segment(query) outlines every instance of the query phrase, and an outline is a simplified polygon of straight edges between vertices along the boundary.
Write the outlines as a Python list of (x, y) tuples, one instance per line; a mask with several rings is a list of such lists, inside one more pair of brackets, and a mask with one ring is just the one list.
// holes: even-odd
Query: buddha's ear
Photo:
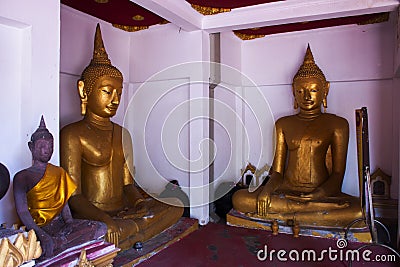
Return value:
[(82, 80), (79, 80), (78, 83), (78, 92), (81, 100), (83, 100), (87, 101), (87, 95), (84, 89), (85, 84), (84, 83)]
[(325, 86), (325, 93), (324, 97), (326, 97), (328, 95), (330, 86), (330, 82), (328, 81), (326, 81)]
[(28, 144), (28, 146), (31, 152), (33, 152), (34, 147), (34, 143), (31, 141), (29, 141)]
[(88, 99), (87, 93), (85, 92), (84, 87), (84, 82), (81, 80), (79, 80), (78, 83), (77, 88), (78, 86), (78, 92), (80, 97), (81, 103), (81, 114), (84, 116), (86, 113), (86, 107)]

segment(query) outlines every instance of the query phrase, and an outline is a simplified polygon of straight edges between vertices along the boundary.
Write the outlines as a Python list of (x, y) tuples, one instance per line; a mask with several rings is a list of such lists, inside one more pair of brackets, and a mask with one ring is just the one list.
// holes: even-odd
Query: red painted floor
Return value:
[[(171, 266), (216, 266), (313, 266), (350, 266), (346, 258), (356, 257), (358, 253), (360, 261), (353, 261), (352, 266), (400, 266), (400, 260), (389, 250), (385, 248), (374, 246), (362, 249), (359, 252), (354, 251), (364, 245), (361, 243), (349, 243), (344, 247), (338, 248), (337, 240), (302, 236), (296, 239), (292, 235), (282, 234), (275, 236), (269, 231), (242, 228), (210, 223), (198, 230), (138, 265), (140, 267)], [(386, 259), (386, 262), (379, 262), (374, 259)], [(372, 260), (369, 262), (363, 260), (363, 252), (365, 258)], [(268, 255), (264, 254), (265, 249)]]

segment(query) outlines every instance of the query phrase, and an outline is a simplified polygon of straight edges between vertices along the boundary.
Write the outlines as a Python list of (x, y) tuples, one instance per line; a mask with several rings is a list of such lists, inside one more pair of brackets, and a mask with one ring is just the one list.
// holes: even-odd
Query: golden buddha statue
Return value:
[[(123, 88), (123, 77), (121, 72), (111, 64), (104, 46), (99, 25), (97, 25), (94, 46), (93, 58), (82, 74), (77, 85), (81, 103), (81, 109), (84, 119), (68, 125), (61, 130), (61, 164), (77, 184), (77, 188), (69, 201), (74, 217), (91, 219), (105, 222), (108, 227), (107, 240), (124, 249), (131, 247), (136, 241), (144, 241), (159, 233), (179, 220), (183, 212), (182, 204), (176, 199), (177, 206), (171, 206), (160, 202), (154, 199), (144, 199), (135, 186), (131, 170), (133, 170), (133, 155), (132, 142), (128, 131), (109, 119), (116, 114)], [(124, 139), (124, 145), (122, 141), (123, 134), (130, 137)]]
[(284, 221), (293, 220), (304, 226), (343, 227), (355, 220), (362, 217), (361, 202), (359, 198), (342, 193), (341, 189), (345, 171), (349, 136), (349, 126), (347, 120), (341, 117), (321, 111), (321, 104), (325, 109), (327, 105), (327, 97), (330, 84), (321, 70), (315, 63), (310, 47), (308, 46), (303, 63), (293, 79), (293, 94), (295, 99), (294, 108), (300, 110), (297, 114), (280, 118), (276, 122), (276, 149), (270, 177), (266, 184), (253, 192), (243, 189), (236, 192), (233, 196), (233, 208), (250, 216), (269, 221), (276, 219)]

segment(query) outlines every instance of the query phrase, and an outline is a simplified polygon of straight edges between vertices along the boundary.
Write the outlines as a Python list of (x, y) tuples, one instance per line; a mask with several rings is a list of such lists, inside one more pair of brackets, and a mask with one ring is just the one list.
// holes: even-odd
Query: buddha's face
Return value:
[(312, 77), (308, 78), (300, 78), (295, 81), (293, 85), (293, 91), (295, 99), (300, 109), (309, 111), (312, 110), (321, 109), (321, 104), (323, 100), (327, 93), (327, 84), (323, 82), (317, 78)]
[(87, 109), (93, 113), (101, 117), (107, 118), (111, 117), (115, 115), (120, 102), (120, 98), (122, 94), (123, 85), (122, 84), (122, 79), (105, 76), (101, 76), (96, 82), (93, 89), (88, 97)]
[(53, 153), (53, 138), (42, 138), (44, 139), (39, 139), (30, 144), (30, 147), (32, 154), (33, 159), (42, 162), (47, 163), (50, 159)]

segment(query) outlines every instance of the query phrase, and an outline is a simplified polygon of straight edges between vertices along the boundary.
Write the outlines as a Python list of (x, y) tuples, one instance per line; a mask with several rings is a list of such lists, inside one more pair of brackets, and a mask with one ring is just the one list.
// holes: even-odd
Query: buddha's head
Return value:
[(41, 118), (40, 124), (37, 130), (32, 134), (31, 139), (28, 143), (28, 146), (32, 154), (32, 156), (33, 160), (37, 160), (41, 162), (45, 162), (45, 163), (49, 161), (53, 153), (53, 146), (54, 140), (52, 134), (47, 130), (45, 122), (43, 116)]
[(115, 67), (111, 63), (109, 59), (103, 43), (101, 32), (99, 24), (97, 24), (94, 45), (93, 57), (89, 65), (84, 70), (78, 82), (78, 90), (81, 102), (81, 111), (82, 115), (85, 115), (87, 110), (99, 116), (108, 118), (114, 116), (117, 110), (122, 92), (123, 86), (123, 77), (121, 72)]
[(292, 84), (294, 99), (295, 97), (295, 108), (296, 110), (299, 106), (301, 110), (320, 110), (322, 103), (325, 109), (327, 106), (327, 97), (329, 90), (330, 83), (326, 80), (325, 76), (319, 67), (315, 63), (310, 47), (308, 45), (303, 64), (300, 67), (293, 79), (293, 84)]

